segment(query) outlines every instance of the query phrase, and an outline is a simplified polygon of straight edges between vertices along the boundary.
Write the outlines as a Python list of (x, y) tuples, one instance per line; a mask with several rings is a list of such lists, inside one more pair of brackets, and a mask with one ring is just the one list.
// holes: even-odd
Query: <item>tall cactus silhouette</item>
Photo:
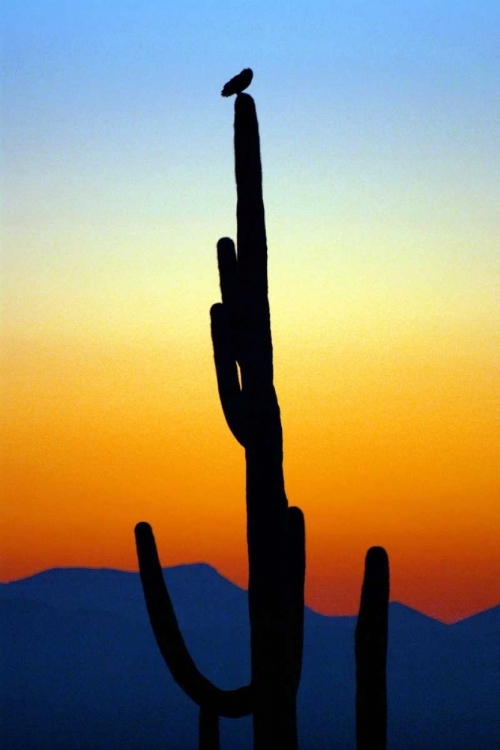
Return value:
[(284, 488), (282, 434), (279, 406), (273, 383), (273, 362), (267, 275), (267, 252), (258, 125), (254, 101), (248, 94), (238, 94), (235, 103), (235, 169), (237, 189), (237, 253), (232, 241), (226, 237), (220, 240), (217, 246), (222, 303), (214, 305), (211, 311), (213, 344), (220, 399), (229, 428), (245, 449), (246, 465), (247, 532), (249, 563), (249, 603), (251, 634), (252, 685), (254, 692), (254, 743), (257, 748), (280, 747), (297, 748), (295, 707), (302, 649), (303, 589), (305, 556), (303, 550), (304, 538), (302, 512), (296, 508), (289, 508)]
[(293, 750), (297, 749), (296, 698), (302, 666), (305, 563), (305, 532), (303, 515), (299, 508), (289, 507), (284, 488), (282, 430), (279, 406), (273, 382), (273, 360), (267, 275), (267, 251), (258, 124), (254, 100), (247, 94), (238, 93), (235, 102), (234, 140), (237, 195), (237, 250), (231, 238), (223, 238), (216, 244), (222, 302), (211, 307), (211, 328), (219, 396), (228, 427), (246, 452), (246, 496), (249, 573), (248, 593), (251, 640), (251, 685), (225, 692), (216, 687), (199, 672), (184, 643), (164, 580), (151, 527), (145, 523), (137, 524), (135, 532), (141, 578), (151, 624), (160, 650), (175, 680), (200, 707), (200, 749), (213, 750), (219, 747), (218, 716), (238, 717), (252, 713), (255, 750)]
[(388, 638), (389, 568), (388, 553), (381, 547), (373, 547), (368, 550), (365, 561), (365, 572), (362, 588), (360, 606), (355, 633), (356, 679), (356, 730), (357, 750), (385, 750), (387, 730), (387, 706), (386, 665)]
[[(137, 524), (135, 531), (141, 579), (150, 620), (159, 649), (176, 682), (199, 707), (199, 750), (219, 750), (219, 717), (253, 716), (254, 750), (297, 750), (296, 696), (301, 674), (303, 644), (305, 557), (305, 531), (302, 510), (288, 506), (284, 483), (282, 426), (278, 401), (273, 382), (273, 356), (267, 274), (267, 251), (258, 122), (253, 97), (240, 92), (235, 99), (234, 143), (237, 196), (237, 249), (231, 239), (222, 237), (216, 245), (222, 302), (211, 307), (211, 330), (218, 390), (224, 416), (231, 432), (244, 449), (246, 462), (246, 497), (249, 574), (248, 592), (251, 641), (251, 684), (234, 690), (221, 690), (202, 675), (188, 652), (166, 587), (151, 526), (144, 522)], [(356, 697), (357, 750), (386, 750), (386, 666), (389, 581), (388, 559), (385, 550), (375, 546), (368, 551), (355, 639), (357, 692)]]

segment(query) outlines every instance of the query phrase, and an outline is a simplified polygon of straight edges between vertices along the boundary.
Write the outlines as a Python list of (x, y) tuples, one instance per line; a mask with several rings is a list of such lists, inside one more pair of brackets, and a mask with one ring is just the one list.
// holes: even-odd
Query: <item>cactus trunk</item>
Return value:
[(282, 433), (279, 405), (273, 383), (272, 345), (267, 275), (267, 251), (258, 124), (254, 101), (248, 94), (238, 94), (235, 104), (234, 140), (237, 195), (237, 253), (231, 240), (224, 238), (218, 242), (218, 254), (222, 303), (211, 308), (214, 351), (221, 401), (229, 426), (245, 449), (246, 471), (247, 534), (249, 567), (249, 610), (251, 629), (251, 652), (254, 736), (254, 748), (261, 750), (278, 746), (284, 750), (297, 748), (296, 712), (297, 673), (302, 653), (302, 626), (292, 627), (292, 621), (303, 619), (303, 603), (292, 592), (303, 587), (304, 572), (297, 569), (289, 558), (296, 555), (305, 564), (305, 558), (289, 538), (295, 536), (294, 521), (289, 522), (289, 509), (284, 487)]

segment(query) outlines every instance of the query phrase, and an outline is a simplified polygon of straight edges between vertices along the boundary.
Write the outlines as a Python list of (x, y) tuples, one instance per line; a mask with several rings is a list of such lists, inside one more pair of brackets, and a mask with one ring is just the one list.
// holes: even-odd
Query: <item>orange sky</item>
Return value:
[[(490, 356), (482, 341), (470, 341), (466, 356), (459, 335), (433, 348), (415, 336), (413, 341), (394, 340), (376, 351), (370, 341), (355, 347), (341, 340), (315, 347), (305, 334), (289, 336), (278, 334), (282, 354), (276, 354), (276, 381), (282, 409), (285, 440), (285, 479), (290, 503), (300, 505), (307, 516), (307, 601), (314, 609), (331, 614), (352, 613), (356, 609), (365, 550), (372, 544), (384, 544), (391, 557), (393, 598), (447, 621), (498, 603), (498, 432)], [(167, 335), (165, 345), (152, 341), (100, 345), (71, 342), (41, 345), (35, 338), (11, 340), (6, 349), (9, 372), (7, 383), (5, 536), (1, 578), (7, 581), (55, 566), (95, 566), (136, 569), (132, 529), (138, 520), (149, 520), (155, 529), (164, 565), (207, 560), (232, 581), (245, 585), (246, 575), (243, 453), (226, 428), (218, 402), (209, 341), (193, 340), (190, 347)]]

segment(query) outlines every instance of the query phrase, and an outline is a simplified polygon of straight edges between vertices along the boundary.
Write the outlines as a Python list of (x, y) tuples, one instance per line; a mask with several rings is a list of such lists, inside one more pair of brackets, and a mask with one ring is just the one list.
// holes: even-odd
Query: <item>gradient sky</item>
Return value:
[(281, 1), (17, 0), (3, 6), (3, 313), (2, 317), (4, 472), (2, 580), (9, 581), (55, 566), (89, 566), (137, 569), (132, 528), (141, 519), (153, 524), (164, 565), (205, 561), (242, 586), (246, 583), (244, 456), (225, 425), (217, 396), (209, 330), (209, 306), (219, 299), (215, 246), (219, 236), (236, 235), (232, 144), (233, 102), (218, 96), (224, 82), (247, 65), (255, 69), (252, 87), (260, 122), (269, 251), (269, 273), (277, 390), (283, 415), (286, 485), (290, 503), (303, 507), (307, 526), (307, 602), (322, 613), (343, 614), (357, 611), (365, 549), (382, 543), (390, 553), (393, 598), (448, 622), (499, 603), (500, 395), (500, 5), (497, 0), (408, 0), (396, 3), (300, 0), (283, 8)]

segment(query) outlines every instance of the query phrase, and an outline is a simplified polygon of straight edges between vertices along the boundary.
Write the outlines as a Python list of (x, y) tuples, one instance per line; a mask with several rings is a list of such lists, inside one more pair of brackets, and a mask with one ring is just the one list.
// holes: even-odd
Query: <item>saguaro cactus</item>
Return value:
[(284, 487), (282, 433), (279, 405), (273, 383), (273, 364), (267, 274), (267, 252), (258, 125), (254, 101), (250, 95), (239, 93), (235, 101), (234, 141), (237, 194), (237, 251), (232, 240), (224, 237), (216, 244), (222, 301), (211, 308), (211, 325), (218, 390), (225, 418), (232, 433), (245, 450), (247, 527), (249, 567), (249, 609), (251, 632), (251, 685), (234, 691), (221, 691), (199, 673), (184, 644), (163, 578), (151, 528), (145, 522), (136, 526), (136, 539), (142, 583), (152, 627), (161, 652), (176, 681), (200, 707), (200, 748), (218, 748), (218, 716), (241, 716), (253, 713), (255, 750), (293, 750), (297, 749), (296, 700), (302, 661), (305, 560), (304, 518), (299, 508), (289, 508)]
[[(176, 682), (200, 706), (199, 750), (219, 750), (219, 716), (236, 717), (253, 714), (254, 750), (297, 750), (296, 696), (300, 680), (303, 644), (305, 557), (305, 535), (303, 515), (299, 508), (288, 506), (283, 477), (283, 445), (280, 412), (273, 381), (273, 359), (267, 274), (267, 251), (258, 124), (253, 98), (240, 92), (235, 99), (234, 145), (237, 194), (237, 250), (232, 239), (223, 238), (216, 244), (222, 302), (211, 307), (211, 329), (219, 397), (228, 426), (246, 453), (246, 494), (249, 583), (248, 588), (251, 635), (251, 685), (224, 692), (200, 674), (184, 643), (164, 580), (151, 526), (140, 522), (135, 529), (141, 579), (152, 628), (160, 650)], [(357, 692), (356, 719), (358, 750), (386, 750), (386, 666), (389, 577), (387, 554), (376, 546), (368, 551), (355, 639)]]
[(296, 662), (302, 651), (303, 583), (303, 552), (303, 519), (299, 509), (289, 509), (284, 487), (282, 433), (279, 407), (273, 383), (273, 363), (267, 276), (267, 252), (258, 125), (254, 101), (248, 94), (238, 94), (235, 103), (235, 167), (237, 190), (237, 254), (232, 240), (225, 238), (218, 242), (218, 256), (222, 303), (212, 306), (212, 334), (220, 399), (228, 425), (245, 450), (246, 464), (247, 531), (249, 562), (249, 603), (251, 630), (252, 685), (254, 692), (254, 741), (257, 748), (277, 747), (292, 748), (297, 746), (295, 704), (299, 668)]
[(388, 638), (389, 568), (388, 553), (381, 547), (371, 547), (366, 554), (365, 570), (355, 636), (356, 674), (356, 728), (357, 750), (385, 750), (387, 730), (387, 706), (386, 665)]

